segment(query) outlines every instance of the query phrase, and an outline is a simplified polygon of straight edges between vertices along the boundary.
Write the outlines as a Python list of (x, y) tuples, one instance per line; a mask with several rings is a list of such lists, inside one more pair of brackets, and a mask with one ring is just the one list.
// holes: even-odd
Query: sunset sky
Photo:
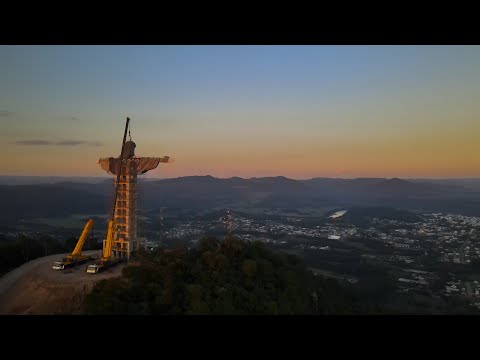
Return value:
[(147, 176), (167, 178), (192, 175), (256, 177), (281, 175), (293, 178), (330, 177), (424, 177), (428, 178), (480, 177), (480, 46), (0, 46), (0, 175), (106, 176), (97, 163), (98, 158), (119, 155), (126, 116), (131, 117), (131, 133), (139, 156), (170, 156), (176, 162), (162, 165)]

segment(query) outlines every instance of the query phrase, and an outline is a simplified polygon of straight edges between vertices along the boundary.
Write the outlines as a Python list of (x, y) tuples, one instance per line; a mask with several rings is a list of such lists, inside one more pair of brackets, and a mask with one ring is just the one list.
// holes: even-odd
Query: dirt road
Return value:
[[(67, 254), (58, 254), (39, 258), (26, 263), (6, 274), (0, 280), (0, 314), (80, 314), (82, 310), (83, 299), (97, 281), (108, 278), (116, 277), (121, 275), (121, 271), (125, 264), (120, 264), (99, 274), (89, 274), (84, 271), (88, 264), (83, 264), (70, 270), (52, 270), (52, 263)], [(99, 250), (83, 252), (97, 259), (100, 254)]]

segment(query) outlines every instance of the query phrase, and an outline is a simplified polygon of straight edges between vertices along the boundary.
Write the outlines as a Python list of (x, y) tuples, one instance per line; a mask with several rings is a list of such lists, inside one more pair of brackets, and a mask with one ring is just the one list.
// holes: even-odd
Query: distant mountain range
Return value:
[[(63, 182), (94, 183), (100, 183), (105, 181), (112, 180), (111, 176), (94, 177), (38, 176), (20, 176), (0, 175), (0, 185), (23, 185), (46, 184), (53, 184)], [(156, 181), (162, 181), (180, 179), (198, 179), (202, 178), (235, 181), (255, 180), (264, 179), (283, 179), (292, 181), (307, 182), (326, 182), (335, 183), (333, 182), (375, 183), (384, 180), (390, 180), (386, 178), (357, 178), (353, 179), (331, 178), (325, 178), (319, 177), (306, 180), (299, 180), (289, 179), (283, 176), (273, 177), (266, 177), (258, 178), (254, 177), (249, 179), (238, 177), (233, 177), (226, 179), (215, 178), (208, 175), (206, 176), (193, 176), (181, 177), (173, 179), (147, 178), (141, 178), (141, 181), (149, 182)], [(469, 188), (474, 188), (480, 191), (480, 178), (460, 178), (430, 179), (426, 178), (420, 179), (409, 179), (404, 179), (409, 182), (463, 186)], [(400, 179), (393, 178), (395, 181)]]
[(47, 184), (52, 184), (62, 182), (71, 182), (94, 183), (98, 183), (106, 180), (108, 177), (70, 177), (48, 176), (0, 176), (0, 185), (24, 185)]
[[(365, 178), (351, 179), (317, 178), (306, 180), (294, 180), (281, 176), (244, 179), (237, 177), (222, 179), (209, 176), (189, 176), (178, 178), (146, 181), (140, 178), (138, 186), (139, 192), (139, 205), (144, 209), (155, 209), (166, 207), (193, 209), (236, 208), (248, 209), (295, 208), (315, 208), (361, 206), (385, 206), (410, 210), (458, 213), (480, 217), (480, 179), (408, 179)], [(107, 213), (113, 197), (113, 178), (47, 178), (42, 181), (39, 177), (29, 177), (25, 180), (15, 176), (15, 181), (25, 184), (30, 180), (38, 183), (30, 185), (0, 185), (0, 193), (3, 205), (0, 209), (0, 224), (15, 222), (22, 218), (60, 216), (65, 216), (75, 213)], [(4, 184), (13, 181), (13, 177), (0, 177), (0, 184)]]

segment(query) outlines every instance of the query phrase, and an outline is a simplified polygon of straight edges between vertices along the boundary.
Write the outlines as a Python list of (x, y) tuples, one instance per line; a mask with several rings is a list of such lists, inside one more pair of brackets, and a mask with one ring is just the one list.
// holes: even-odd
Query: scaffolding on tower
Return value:
[[(139, 249), (140, 245), (138, 234), (138, 213), (139, 191), (137, 177), (154, 169), (161, 163), (170, 163), (172, 162), (168, 156), (161, 157), (139, 157), (135, 155), (136, 144), (132, 141), (129, 123), (129, 118), (127, 118), (127, 125), (129, 136), (129, 140), (123, 143), (121, 155), (117, 158), (111, 157), (99, 159), (99, 163), (102, 169), (111, 174), (116, 176), (114, 203), (112, 209), (112, 216), (116, 224), (112, 243), (111, 254), (112, 258), (117, 259), (129, 259), (132, 254)], [(104, 249), (108, 246), (106, 241), (104, 241)]]

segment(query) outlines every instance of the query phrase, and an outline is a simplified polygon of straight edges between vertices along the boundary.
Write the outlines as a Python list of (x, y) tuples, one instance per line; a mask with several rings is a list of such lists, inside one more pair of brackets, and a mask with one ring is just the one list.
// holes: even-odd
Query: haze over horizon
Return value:
[(180, 176), (209, 175), (221, 178), (279, 176), (297, 179), (320, 177), (351, 178), (371, 177), (398, 178), (480, 178), (480, 101), (480, 46), (0, 46), (0, 117), (2, 125), (0, 148), (0, 175), (65, 176), (107, 176), (97, 163), (99, 157), (119, 156), (126, 115), (131, 118), (131, 132), (138, 156), (169, 156), (176, 161), (172, 164), (162, 164), (145, 177), (152, 178), (172, 178)]
[[(355, 180), (364, 179), (381, 179), (392, 180), (396, 179), (408, 181), (411, 180), (476, 180), (480, 181), (480, 177), (405, 177), (401, 178), (395, 177), (327, 177), (320, 176), (318, 177), (300, 178), (287, 177), (282, 175), (262, 176), (245, 177), (235, 176), (222, 177), (218, 176), (214, 176), (207, 174), (197, 174), (177, 176), (168, 177), (156, 175), (158, 176), (147, 176), (141, 175), (140, 180), (145, 179), (150, 181), (163, 180), (169, 180), (181, 178), (196, 177), (206, 177), (210, 176), (216, 179), (226, 180), (234, 178), (239, 178), (245, 180), (268, 178), (283, 178), (302, 181), (302, 180), (321, 179)], [(0, 179), (13, 178), (27, 178), (64, 179), (74, 181), (78, 179), (103, 179), (107, 180), (109, 179), (113, 180), (115, 178), (107, 175), (91, 176), (83, 176), (43, 175), (0, 175)]]

